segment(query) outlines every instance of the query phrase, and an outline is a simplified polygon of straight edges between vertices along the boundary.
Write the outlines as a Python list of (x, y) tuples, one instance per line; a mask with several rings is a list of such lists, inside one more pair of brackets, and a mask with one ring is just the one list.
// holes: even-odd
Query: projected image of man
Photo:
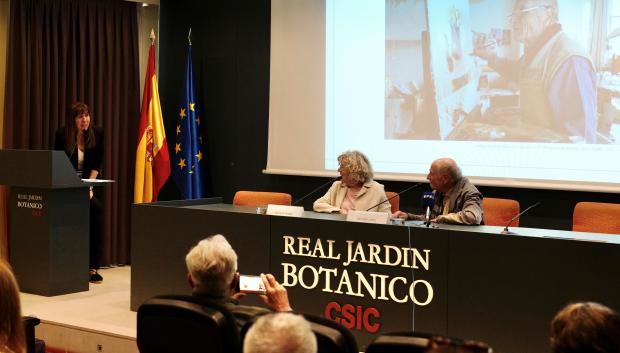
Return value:
[(595, 143), (597, 122), (596, 113), (596, 73), (592, 61), (581, 45), (566, 35), (558, 18), (558, 5), (556, 0), (517, 0), (509, 17), (515, 39), (524, 44), (524, 55), (517, 61), (499, 57), (493, 52), (489, 50), (490, 46), (479, 43), (474, 50), (474, 54), (488, 61), (489, 66), (503, 76), (519, 84), (520, 94), (520, 106), (523, 126), (532, 126), (532, 131), (543, 135), (546, 130), (555, 137), (560, 137), (556, 142), (580, 142)]

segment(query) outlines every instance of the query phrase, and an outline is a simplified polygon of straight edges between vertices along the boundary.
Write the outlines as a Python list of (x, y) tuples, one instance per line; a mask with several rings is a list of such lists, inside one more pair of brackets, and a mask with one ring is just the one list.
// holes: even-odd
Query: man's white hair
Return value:
[(550, 9), (551, 9), (552, 13), (552, 20), (557, 23), (559, 20), (559, 10), (557, 0), (535, 0), (531, 2), (534, 6), (539, 6), (537, 5), (545, 6)]
[(262, 316), (252, 325), (245, 337), (243, 345), (243, 353), (317, 353), (317, 345), (316, 338), (309, 323), (300, 315), (289, 313), (275, 313)]
[(189, 251), (186, 257), (186, 265), (190, 276), (195, 286), (194, 291), (203, 294), (218, 296), (225, 295), (234, 277), (237, 270), (237, 255), (224, 236), (218, 234), (209, 237), (201, 241)]

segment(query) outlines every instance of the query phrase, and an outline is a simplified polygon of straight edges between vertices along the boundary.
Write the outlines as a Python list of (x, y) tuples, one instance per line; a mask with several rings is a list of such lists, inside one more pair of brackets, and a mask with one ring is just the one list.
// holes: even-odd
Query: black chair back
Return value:
[(175, 295), (153, 297), (139, 307), (137, 317), (137, 345), (141, 353), (167, 353), (190, 352), (221, 353), (241, 353), (241, 348), (238, 331), (233, 316), (226, 308), (221, 305), (190, 296)]
[(27, 353), (36, 353), (35, 334), (35, 326), (40, 325), (40, 319), (30, 316), (26, 316), (21, 318), (23, 323), (26, 342)]
[(312, 330), (315, 334), (317, 339), (318, 353), (359, 353), (357, 343), (351, 332), (343, 326), (333, 321), (326, 318), (303, 313), (304, 318), (310, 322)]
[(385, 333), (375, 338), (367, 347), (366, 353), (463, 353), (491, 353), (492, 349), (486, 344), (482, 342), (469, 340), (461, 340), (461, 339), (425, 333), (411, 332)]

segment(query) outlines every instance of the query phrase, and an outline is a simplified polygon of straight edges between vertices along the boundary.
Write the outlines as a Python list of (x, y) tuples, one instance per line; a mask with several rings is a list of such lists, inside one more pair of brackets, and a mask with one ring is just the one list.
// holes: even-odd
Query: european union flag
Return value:
[(203, 165), (202, 139), (199, 132), (199, 127), (201, 122), (195, 97), (192, 64), (191, 43), (187, 51), (186, 74), (183, 96), (176, 127), (176, 137), (173, 174), (174, 179), (181, 192), (184, 199), (194, 199), (204, 197), (202, 183), (202, 163)]

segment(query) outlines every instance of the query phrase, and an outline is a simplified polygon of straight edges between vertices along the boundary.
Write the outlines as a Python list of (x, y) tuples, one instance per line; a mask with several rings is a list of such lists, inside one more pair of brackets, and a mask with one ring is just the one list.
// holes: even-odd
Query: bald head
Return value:
[(462, 178), (462, 174), (461, 170), (453, 159), (449, 158), (440, 158), (432, 163), (437, 163), (437, 167), (440, 174), (447, 174), (450, 178), (451, 183), (455, 183)]
[(441, 158), (434, 161), (431, 165), (427, 179), (430, 182), (431, 188), (440, 192), (445, 192), (451, 189), (462, 177), (462, 172), (454, 160), (450, 158)]

